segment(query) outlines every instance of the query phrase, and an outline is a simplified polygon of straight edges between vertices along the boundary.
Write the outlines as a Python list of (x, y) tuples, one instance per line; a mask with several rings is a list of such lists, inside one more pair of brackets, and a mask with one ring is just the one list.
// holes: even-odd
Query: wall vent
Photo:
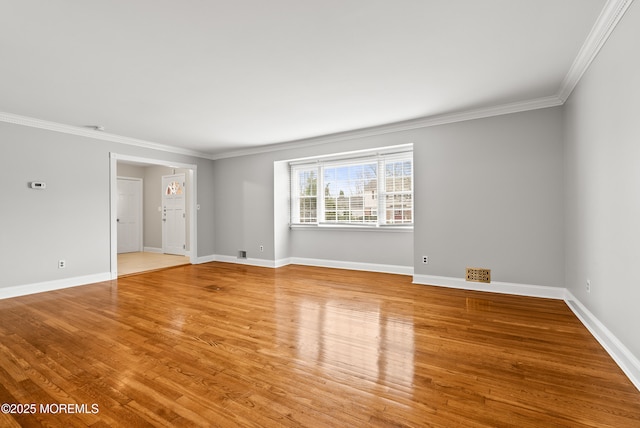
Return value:
[(485, 283), (491, 283), (491, 270), (482, 268), (472, 268), (466, 267), (466, 281), (478, 282)]
[(238, 259), (247, 259), (247, 254), (246, 250), (239, 250), (238, 253)]

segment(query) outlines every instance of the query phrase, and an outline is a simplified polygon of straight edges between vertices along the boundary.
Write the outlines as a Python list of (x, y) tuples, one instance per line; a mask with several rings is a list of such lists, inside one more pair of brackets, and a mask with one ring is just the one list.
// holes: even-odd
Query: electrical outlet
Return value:
[(264, 250), (264, 246), (262, 245), (259, 246), (260, 252), (263, 252)]
[(58, 263), (58, 268), (61, 269), (66, 268), (66, 261), (64, 260), (59, 260)]
[(428, 256), (423, 256), (422, 261), (423, 264), (428, 264), (429, 260)]
[(586, 281), (586, 289), (587, 293), (590, 293), (591, 289), (591, 282), (588, 278)]

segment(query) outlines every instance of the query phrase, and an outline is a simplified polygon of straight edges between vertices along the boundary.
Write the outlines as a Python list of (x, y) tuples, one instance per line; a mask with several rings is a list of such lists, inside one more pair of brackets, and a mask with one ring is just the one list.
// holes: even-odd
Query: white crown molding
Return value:
[(0, 111), (0, 122), (9, 123), (75, 135), (83, 136), (94, 139), (119, 143), (173, 153), (214, 160), (272, 152), (276, 151), (306, 147), (387, 134), (452, 123), (557, 106), (562, 105), (563, 101), (555, 96), (551, 96), (530, 100), (522, 101), (470, 110), (415, 119), (372, 127), (281, 143), (267, 145), (235, 151), (216, 154), (205, 153), (151, 142), (104, 132), (93, 129), (62, 124)]
[(564, 103), (568, 98), (613, 31), (633, 0), (608, 0), (600, 14), (562, 83), (556, 96)]
[(205, 153), (147, 141), (108, 133), (90, 128), (68, 125), (14, 114), (5, 112), (0, 112), (0, 122), (15, 124), (30, 127), (86, 137), (97, 140), (107, 141), (172, 153), (198, 157), (210, 159), (210, 155)]
[(446, 124), (490, 117), (557, 106), (562, 105), (562, 100), (555, 96), (550, 96), (529, 100), (516, 102), (452, 113), (420, 118), (371, 127), (287, 142), (267, 145), (225, 153), (214, 154), (209, 157), (213, 160), (272, 152), (276, 151), (300, 148), (375, 136)]

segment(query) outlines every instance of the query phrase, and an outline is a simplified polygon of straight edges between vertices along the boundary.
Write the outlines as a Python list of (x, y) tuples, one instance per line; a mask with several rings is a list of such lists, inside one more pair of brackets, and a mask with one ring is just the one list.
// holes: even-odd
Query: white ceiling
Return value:
[(559, 95), (562, 85), (607, 1), (601, 0), (137, 0), (0, 0), (0, 111), (71, 126), (102, 125), (108, 133), (211, 154), (234, 151), (392, 123)]

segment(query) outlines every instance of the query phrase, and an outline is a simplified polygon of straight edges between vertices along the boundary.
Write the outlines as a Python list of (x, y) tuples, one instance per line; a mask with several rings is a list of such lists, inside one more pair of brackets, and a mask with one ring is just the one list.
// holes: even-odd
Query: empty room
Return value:
[(0, 427), (210, 426), (231, 427), (640, 427), (640, 280), (635, 276), (640, 255), (640, 55), (640, 5), (632, 0), (390, 0), (303, 1), (285, 0), (89, 1), (1, 0), (0, 29), (0, 180), (4, 194), (0, 222)]

